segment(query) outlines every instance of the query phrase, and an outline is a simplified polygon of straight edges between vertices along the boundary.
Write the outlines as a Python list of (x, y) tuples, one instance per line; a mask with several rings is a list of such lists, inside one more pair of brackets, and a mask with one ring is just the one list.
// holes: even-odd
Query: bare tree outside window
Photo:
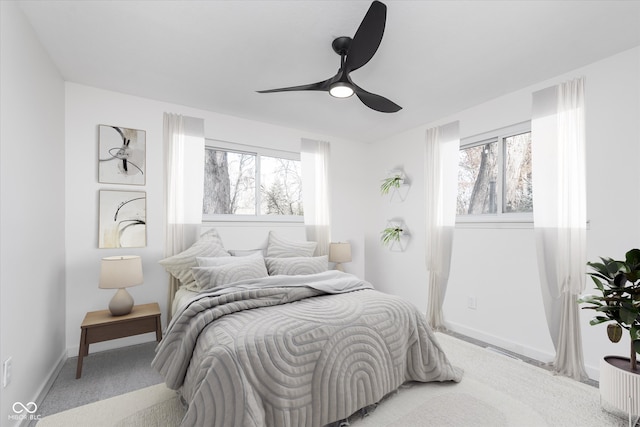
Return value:
[(206, 149), (205, 152), (205, 163), (203, 209), (203, 213), (229, 213), (231, 209), (230, 202), (230, 183), (227, 159), (227, 152)]
[(261, 160), (261, 214), (266, 215), (303, 215), (302, 200), (302, 190), (301, 165), (299, 161), (263, 156)]
[(301, 161), (276, 157), (262, 156), (256, 153), (237, 152), (208, 147), (205, 151), (205, 168), (203, 214), (244, 215), (286, 215), (303, 216), (301, 168)]
[(497, 165), (497, 144), (495, 141), (484, 144), (460, 150), (459, 165), (459, 172), (457, 214), (483, 214), (496, 212), (496, 184), (498, 172)]
[(525, 133), (505, 138), (505, 150), (506, 156), (504, 181), (505, 195), (504, 212), (533, 212), (532, 182), (531, 143), (531, 132)]
[(457, 215), (475, 215), (513, 213), (526, 213), (533, 212), (532, 187), (531, 150), (531, 132), (523, 132), (514, 135), (495, 137), (486, 140), (473, 143), (474, 145), (461, 148), (459, 154)]
[(240, 153), (220, 150), (205, 149), (205, 176), (203, 210), (203, 214), (255, 214), (255, 164), (256, 158), (255, 154)]

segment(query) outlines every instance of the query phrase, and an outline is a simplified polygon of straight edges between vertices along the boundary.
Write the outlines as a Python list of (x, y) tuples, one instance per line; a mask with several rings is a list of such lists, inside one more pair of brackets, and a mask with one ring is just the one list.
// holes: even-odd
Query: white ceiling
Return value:
[(67, 81), (352, 140), (372, 141), (427, 123), (488, 100), (640, 45), (640, 1), (409, 1), (387, 0), (387, 23), (381, 46), (371, 62), (350, 75), (365, 90), (385, 96), (403, 107), (399, 113), (386, 114), (367, 109), (355, 96), (345, 100), (335, 99), (324, 92), (297, 92), (258, 94), (257, 90), (312, 83), (327, 79), (337, 73), (340, 58), (332, 51), (331, 42), (337, 36), (353, 36), (369, 6), (369, 1), (20, 1), (21, 6), (45, 47)]

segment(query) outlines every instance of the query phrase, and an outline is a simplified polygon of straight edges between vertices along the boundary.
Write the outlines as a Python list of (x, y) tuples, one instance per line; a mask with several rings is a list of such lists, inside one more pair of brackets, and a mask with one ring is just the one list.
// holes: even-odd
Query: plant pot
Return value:
[(606, 356), (601, 360), (600, 367), (599, 389), (602, 409), (608, 412), (631, 420), (632, 415), (640, 415), (640, 370), (631, 370), (630, 359), (619, 356)]

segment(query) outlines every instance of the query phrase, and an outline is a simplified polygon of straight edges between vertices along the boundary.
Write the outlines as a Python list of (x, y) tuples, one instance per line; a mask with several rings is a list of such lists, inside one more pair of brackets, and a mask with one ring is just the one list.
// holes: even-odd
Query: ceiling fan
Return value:
[(350, 72), (358, 69), (368, 63), (376, 52), (381, 42), (384, 31), (386, 18), (386, 6), (378, 1), (374, 1), (371, 5), (353, 38), (343, 36), (335, 39), (332, 43), (333, 50), (341, 57), (339, 70), (336, 75), (324, 81), (305, 85), (258, 91), (260, 93), (267, 93), (291, 91), (327, 91), (333, 96), (339, 98), (346, 98), (355, 94), (368, 107), (376, 111), (390, 113), (399, 111), (402, 107), (379, 95), (368, 92), (356, 85), (349, 76)]

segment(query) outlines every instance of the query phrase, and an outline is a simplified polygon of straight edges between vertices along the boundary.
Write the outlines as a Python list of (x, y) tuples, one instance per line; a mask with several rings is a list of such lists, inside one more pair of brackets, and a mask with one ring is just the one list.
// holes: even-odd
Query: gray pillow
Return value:
[(225, 250), (221, 239), (216, 230), (212, 229), (203, 234), (191, 247), (180, 253), (158, 261), (164, 267), (166, 271), (179, 280), (182, 286), (189, 286), (195, 282), (191, 269), (197, 265), (196, 257), (230, 257), (229, 253)]
[(267, 250), (267, 257), (275, 258), (294, 257), (312, 257), (314, 253), (317, 243), (315, 242), (290, 240), (276, 235), (272, 230), (269, 234)]
[(227, 251), (233, 256), (241, 257), (246, 256), (253, 255), (257, 253), (263, 256), (265, 255), (265, 249), (261, 249), (239, 250), (235, 250), (231, 249)]
[(218, 266), (231, 263), (237, 262), (241, 262), (246, 259), (257, 258), (263, 259), (261, 252), (254, 252), (248, 255), (240, 256), (216, 257), (196, 257), (196, 262), (198, 267), (203, 267)]
[(303, 275), (320, 273), (328, 270), (328, 258), (325, 254), (324, 256), (314, 257), (300, 257), (278, 258), (267, 258), (265, 259), (269, 275)]
[(195, 278), (196, 286), (199, 291), (210, 290), (225, 285), (242, 280), (263, 278), (268, 276), (263, 257), (241, 257), (239, 258), (234, 258), (238, 261), (221, 264), (217, 266), (201, 267), (193, 267), (192, 271)]

